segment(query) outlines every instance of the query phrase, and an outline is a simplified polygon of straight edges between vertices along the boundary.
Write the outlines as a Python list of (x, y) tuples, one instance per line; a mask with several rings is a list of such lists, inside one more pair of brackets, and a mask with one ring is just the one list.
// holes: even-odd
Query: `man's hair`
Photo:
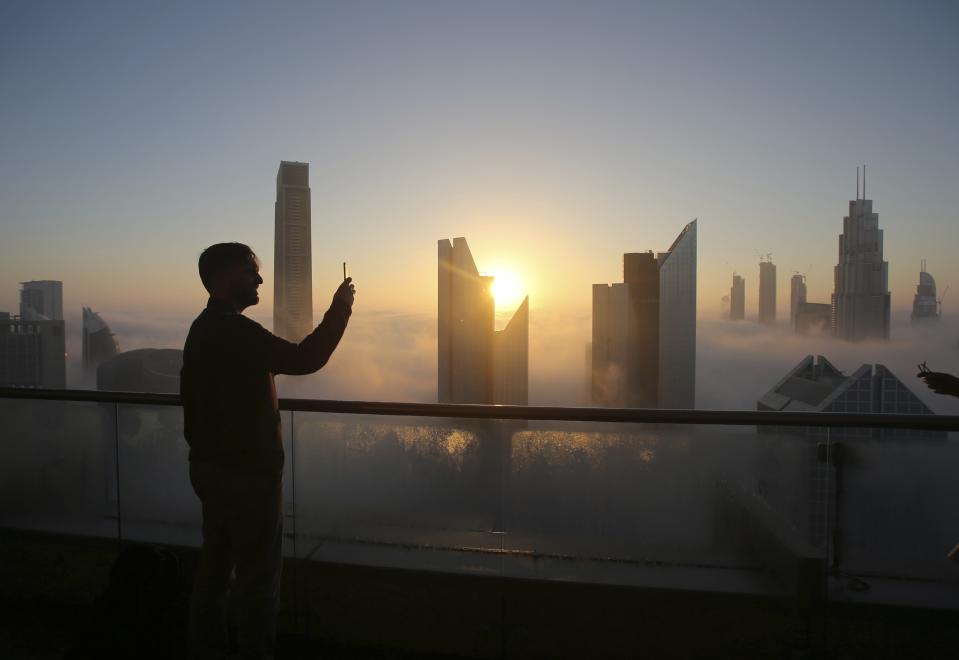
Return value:
[(212, 293), (213, 278), (216, 273), (246, 262), (251, 256), (258, 264), (258, 259), (250, 247), (244, 244), (236, 242), (215, 244), (205, 249), (199, 257), (198, 266), (199, 274), (202, 282), (207, 291)]

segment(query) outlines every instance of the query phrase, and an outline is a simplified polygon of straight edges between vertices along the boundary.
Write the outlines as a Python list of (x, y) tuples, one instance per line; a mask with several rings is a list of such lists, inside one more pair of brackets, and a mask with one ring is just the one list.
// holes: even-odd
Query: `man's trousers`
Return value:
[(239, 657), (259, 660), (273, 658), (282, 566), (283, 511), (282, 478), (246, 474), (215, 464), (196, 461), (190, 464), (191, 484), (202, 502), (203, 522), (203, 545), (195, 576), (190, 609), (190, 658), (222, 658), (226, 656), (228, 640), (227, 611), (231, 593), (234, 601)]

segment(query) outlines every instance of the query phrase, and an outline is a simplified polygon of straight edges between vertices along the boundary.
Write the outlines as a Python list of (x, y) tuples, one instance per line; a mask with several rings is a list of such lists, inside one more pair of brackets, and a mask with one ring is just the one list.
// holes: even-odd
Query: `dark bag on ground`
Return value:
[(182, 654), (185, 633), (183, 615), (177, 606), (180, 577), (179, 559), (171, 551), (158, 547), (142, 545), (129, 545), (123, 549), (111, 569), (109, 585), (97, 599), (88, 623), (78, 633), (74, 644), (65, 657), (69, 660), (83, 658), (175, 658)]

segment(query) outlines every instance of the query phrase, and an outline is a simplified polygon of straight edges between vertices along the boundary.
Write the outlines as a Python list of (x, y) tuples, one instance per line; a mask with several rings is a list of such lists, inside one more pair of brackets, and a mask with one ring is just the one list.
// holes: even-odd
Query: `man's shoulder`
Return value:
[(210, 340), (216, 341), (227, 337), (256, 334), (267, 331), (259, 323), (241, 314), (224, 314), (205, 309), (193, 321), (188, 332), (186, 343), (187, 347), (199, 341)]

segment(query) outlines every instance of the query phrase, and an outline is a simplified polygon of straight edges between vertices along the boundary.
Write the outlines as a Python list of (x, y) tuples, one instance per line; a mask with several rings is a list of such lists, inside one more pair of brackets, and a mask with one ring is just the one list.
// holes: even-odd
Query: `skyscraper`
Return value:
[(593, 284), (592, 353), (592, 403), (599, 405), (637, 407), (691, 408), (695, 406), (696, 315), (696, 219), (686, 226), (668, 250), (655, 256), (650, 252), (624, 254), (624, 283)]
[(487, 403), (526, 405), (528, 401), (528, 297), (524, 300), (504, 329), (495, 331), (495, 302), (492, 292), (494, 277), (480, 275), (465, 238), (457, 237), (451, 243), (448, 239), (438, 240), (438, 402), (443, 403)]
[(274, 311), (274, 333), (290, 341), (299, 342), (313, 330), (311, 248), (311, 201), (309, 183), (309, 163), (282, 161), (278, 170), (275, 208)]
[(795, 329), (797, 326), (797, 317), (801, 304), (806, 302), (807, 296), (807, 289), (804, 275), (797, 273), (792, 276), (790, 286), (790, 325)]
[(66, 387), (65, 350), (65, 322), (61, 320), (24, 320), (6, 313), (0, 313), (0, 386), (61, 389)]
[(767, 255), (765, 259), (760, 262), (758, 319), (760, 323), (771, 324), (775, 324), (776, 320), (776, 267), (771, 260), (771, 255)]
[(912, 324), (929, 320), (938, 320), (940, 316), (936, 284), (935, 280), (931, 274), (926, 271), (925, 261), (923, 259), (919, 276), (919, 282), (914, 299), (911, 317)]
[(0, 386), (62, 389), (66, 387), (65, 323), (63, 319), (62, 281), (44, 281), (21, 282), (19, 317), (6, 313), (0, 313)]
[[(627, 386), (628, 378), (627, 373), (632, 361), (631, 356), (640, 350), (640, 342), (634, 325), (635, 315), (630, 312), (631, 303), (628, 284), (622, 283), (610, 284), (592, 284), (592, 356), (591, 360), (592, 378), (592, 404), (614, 407), (626, 407), (640, 398), (640, 393), (630, 392)], [(644, 349), (654, 351), (658, 371), (658, 345), (648, 346)], [(655, 407), (659, 392), (652, 392), (652, 401), (646, 407)]]
[(693, 220), (684, 228), (665, 254), (659, 254), (660, 270), (660, 303), (659, 408), (695, 408), (696, 353), (697, 239), (697, 220)]
[(113, 357), (119, 353), (119, 347), (113, 332), (100, 315), (88, 307), (82, 307), (82, 362), (85, 370), (93, 370), (101, 363)]
[(519, 405), (528, 405), (528, 358), (529, 314), (527, 297), (523, 301), (503, 330), (496, 331), (494, 337), (493, 362), (493, 403)]
[(888, 263), (883, 260), (883, 232), (878, 225), (878, 214), (872, 211), (872, 201), (865, 198), (865, 168), (863, 168), (862, 199), (859, 198), (859, 181), (857, 168), (857, 198), (849, 203), (849, 214), (843, 218), (843, 231), (839, 238), (839, 261), (834, 271), (834, 291), (832, 299), (835, 334), (840, 338), (855, 341), (867, 339), (888, 339), (890, 328), (890, 293), (888, 289)]
[(658, 403), (659, 380), (660, 312), (660, 266), (652, 252), (623, 254), (624, 285), (628, 291), (629, 303), (627, 310), (631, 316), (627, 325), (630, 330), (625, 374), (627, 398), (625, 405), (631, 407), (656, 407)]
[(20, 319), (24, 321), (47, 320), (63, 320), (62, 281), (42, 280), (44, 281), (30, 281), (21, 283)]
[(743, 320), (745, 316), (745, 290), (744, 279), (740, 276), (734, 273), (733, 275), (732, 284), (730, 291), (730, 312), (729, 316), (730, 320)]

